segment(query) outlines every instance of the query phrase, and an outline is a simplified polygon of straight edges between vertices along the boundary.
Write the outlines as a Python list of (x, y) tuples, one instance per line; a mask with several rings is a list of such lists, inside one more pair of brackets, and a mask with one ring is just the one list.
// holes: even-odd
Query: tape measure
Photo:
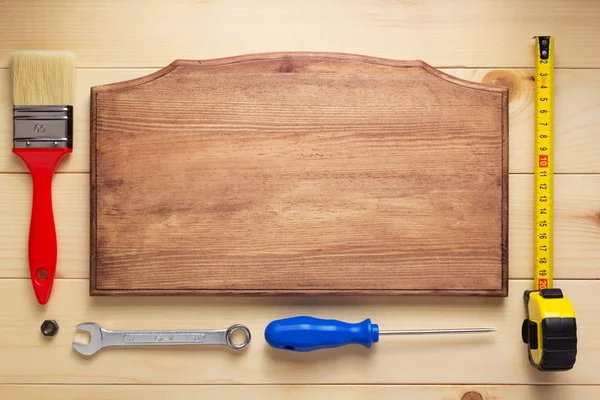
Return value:
[(554, 39), (549, 36), (540, 36), (536, 38), (535, 94), (535, 143), (534, 194), (534, 290), (525, 292), (524, 298), (527, 312), (527, 318), (522, 325), (522, 339), (528, 346), (530, 362), (541, 371), (558, 371), (571, 369), (575, 362), (577, 350), (576, 322), (574, 310), (571, 303), (563, 294), (561, 290), (553, 287), (553, 173), (554, 161), (553, 157), (554, 115)]

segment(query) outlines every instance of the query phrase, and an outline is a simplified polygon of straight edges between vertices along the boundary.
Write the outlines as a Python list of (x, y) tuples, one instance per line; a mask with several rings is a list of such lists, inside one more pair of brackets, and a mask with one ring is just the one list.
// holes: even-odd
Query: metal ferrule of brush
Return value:
[(13, 122), (14, 130), (14, 148), (73, 148), (73, 106), (14, 106)]

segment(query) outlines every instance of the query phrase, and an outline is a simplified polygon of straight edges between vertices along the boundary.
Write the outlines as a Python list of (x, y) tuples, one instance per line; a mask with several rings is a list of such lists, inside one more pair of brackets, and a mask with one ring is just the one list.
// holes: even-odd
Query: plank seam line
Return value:
[[(121, 66), (99, 67), (77, 67), (74, 69), (85, 71), (111, 71), (109, 70), (118, 71), (127, 71), (136, 70), (141, 71), (145, 70), (152, 71), (164, 68), (170, 64), (158, 66), (150, 66), (128, 67)], [(476, 67), (460, 65), (447, 65), (439, 66), (433, 65), (431, 66), (437, 69), (451, 69), (474, 70), (494, 70), (503, 69), (531, 71), (535, 68), (535, 66), (527, 67), (513, 67), (507, 66), (503, 67), (495, 66), (482, 66)], [(562, 67), (555, 67), (554, 70), (562, 70), (566, 71), (571, 70), (600, 70), (600, 66), (594, 67), (575, 67), (566, 66)], [(395, 61), (422, 61), (427, 62), (424, 60), (401, 60), (391, 59)], [(11, 68), (5, 67), (1, 67), (0, 72), (9, 70)]]
[(306, 387), (310, 386), (321, 387), (435, 387), (471, 387), (475, 388), (480, 387), (529, 387), (533, 386), (546, 387), (556, 387), (560, 386), (569, 387), (595, 387), (600, 386), (598, 383), (513, 383), (406, 383), (299, 383), (211, 383), (169, 383), (165, 384), (161, 383), (8, 383), (4, 382), (0, 384), (0, 391), (2, 386), (130, 386), (134, 387), (138, 386), (173, 386), (222, 387), (230, 386), (232, 387), (245, 386), (268, 387)]
[[(589, 175), (593, 175), (600, 176), (600, 172), (555, 172), (554, 175), (574, 176), (579, 175), (584, 176)], [(88, 171), (58, 171), (54, 174), (63, 175), (88, 175), (91, 173)], [(26, 171), (0, 171), (0, 175), (29, 175), (30, 173)], [(533, 173), (527, 172), (509, 172), (509, 175), (533, 175)]]
[[(517, 66), (519, 67), (511, 66), (470, 66), (448, 65), (440, 66), (430, 65), (437, 69), (450, 69), (473, 70), (499, 70), (497, 69), (506, 70), (533, 70), (535, 66)], [(106, 67), (98, 66), (94, 67), (88, 66), (77, 66), (76, 70), (84, 70), (88, 71), (95, 70), (101, 71), (112, 70), (118, 71), (119, 70), (127, 71), (134, 70), (155, 70), (162, 69), (170, 64), (164, 64), (166, 65), (154, 66), (104, 66)], [(555, 70), (600, 70), (600, 66), (585, 67), (571, 66), (562, 66), (560, 67), (555, 67)], [(424, 60), (410, 60), (390, 59), (396, 61), (422, 61), (427, 62)], [(9, 67), (0, 67), (0, 72), (9, 70)], [(210, 59), (205, 59), (200, 61), (212, 60)]]
[[(556, 281), (596, 281), (600, 280), (600, 277), (594, 277), (590, 278), (555, 278)], [(83, 281), (88, 281), (90, 278), (70, 277), (60, 277), (62, 278), (55, 277), (55, 281), (74, 281), (78, 280)], [(24, 280), (28, 281), (31, 279), (28, 275), (27, 277), (0, 277), (0, 280), (4, 280), (8, 281), (10, 280), (19, 281)], [(522, 281), (533, 281), (533, 277), (529, 278), (509, 278), (509, 281), (519, 282)], [(268, 296), (255, 296), (254, 298), (278, 297), (270, 295)], [(459, 298), (464, 296), (446, 296), (449, 298)], [(194, 291), (201, 291), (202, 289), (188, 289)], [(143, 290), (157, 290), (155, 289), (140, 289)], [(167, 290), (181, 290), (179, 289), (164, 289)], [(375, 296), (365, 295), (368, 297), (379, 297)], [(429, 290), (427, 289), (416, 289), (419, 290)], [(410, 296), (413, 297), (421, 297), (419, 296)], [(213, 290), (211, 289), (203, 289), (205, 290)], [(396, 289), (388, 289), (391, 290), (398, 290)], [(247, 290), (245, 289), (239, 289), (242, 290)], [(314, 289), (317, 290), (322, 290), (320, 289)]]

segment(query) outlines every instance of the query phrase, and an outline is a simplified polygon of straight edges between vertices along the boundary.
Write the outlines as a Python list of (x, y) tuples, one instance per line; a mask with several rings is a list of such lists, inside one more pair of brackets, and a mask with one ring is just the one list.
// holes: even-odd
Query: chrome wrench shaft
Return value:
[[(85, 323), (77, 325), (76, 329), (87, 331), (90, 335), (90, 340), (88, 344), (73, 343), (73, 348), (80, 353), (84, 355), (92, 355), (101, 349), (106, 347), (125, 346), (158, 346), (205, 345), (224, 345), (237, 350), (245, 348), (249, 343), (251, 339), (251, 335), (249, 329), (243, 325), (233, 325), (227, 329), (217, 330), (183, 330), (161, 331), (113, 331), (107, 330), (95, 323)], [(245, 336), (243, 343), (234, 343), (231, 337), (235, 331), (241, 331)]]

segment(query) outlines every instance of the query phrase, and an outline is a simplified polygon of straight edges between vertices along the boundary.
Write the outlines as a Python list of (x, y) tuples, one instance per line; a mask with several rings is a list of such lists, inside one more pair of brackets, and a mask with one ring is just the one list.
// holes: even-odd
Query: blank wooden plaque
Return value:
[(139, 79), (91, 88), (91, 295), (137, 294), (168, 295), (177, 294), (360, 294), (507, 295), (508, 157), (507, 148), (508, 90), (469, 82), (445, 74), (420, 61), (397, 61), (350, 55), (319, 53), (274, 53), (204, 61), (178, 61), (157, 72)]

